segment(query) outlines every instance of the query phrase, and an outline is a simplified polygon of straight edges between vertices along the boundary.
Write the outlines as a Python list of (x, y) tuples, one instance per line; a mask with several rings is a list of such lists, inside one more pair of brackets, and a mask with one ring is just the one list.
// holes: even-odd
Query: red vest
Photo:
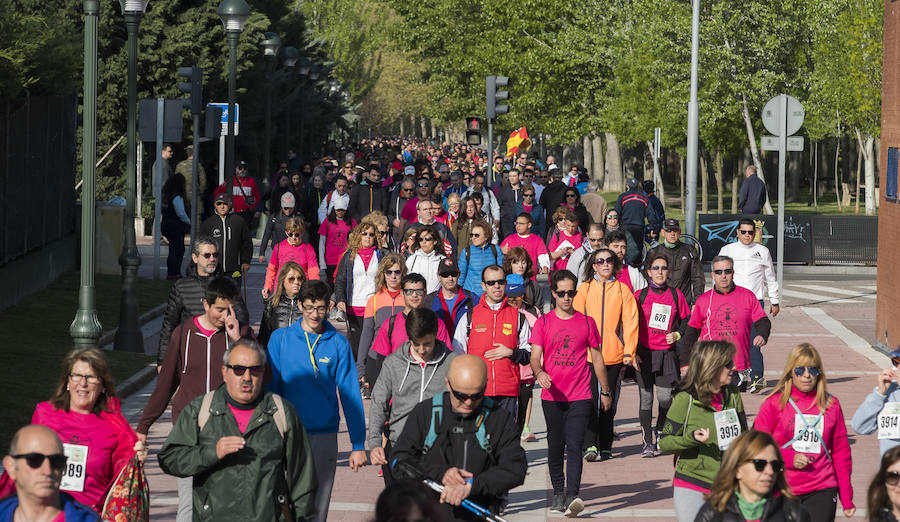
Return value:
[[(499, 310), (495, 311), (490, 309), (486, 304), (486, 300), (483, 296), (478, 305), (473, 309), (471, 329), (469, 333), (467, 353), (484, 358), (484, 353), (494, 348), (494, 343), (500, 343), (509, 348), (518, 349), (518, 340), (519, 310), (504, 303)], [(485, 360), (487, 367), (487, 384), (485, 392), (486, 396), (519, 396), (519, 367), (508, 358), (495, 361)]]

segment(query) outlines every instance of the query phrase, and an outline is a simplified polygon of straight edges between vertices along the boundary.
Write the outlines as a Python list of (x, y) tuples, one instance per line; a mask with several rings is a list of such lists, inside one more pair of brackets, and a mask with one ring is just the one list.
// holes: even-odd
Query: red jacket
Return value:
[[(518, 348), (518, 339), (519, 309), (509, 306), (505, 301), (497, 311), (492, 310), (486, 303), (486, 299), (482, 299), (473, 309), (471, 327), (469, 334), (467, 353), (484, 357), (484, 353), (494, 348), (496, 342), (514, 350)], [(519, 370), (518, 365), (508, 358), (492, 361), (485, 359), (487, 367), (487, 383), (485, 392), (486, 396), (519, 396)]]
[[(232, 195), (234, 212), (239, 213), (255, 210), (259, 207), (261, 199), (257, 184), (254, 178), (247, 176), (242, 177), (235, 175), (233, 179)], [(225, 192), (225, 182), (214, 189), (214, 197)], [(252, 200), (252, 206), (248, 200)]]

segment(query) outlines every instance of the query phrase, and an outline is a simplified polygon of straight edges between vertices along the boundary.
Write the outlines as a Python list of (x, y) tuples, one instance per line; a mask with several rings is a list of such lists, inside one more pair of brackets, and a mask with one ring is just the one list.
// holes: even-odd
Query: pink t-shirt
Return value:
[(401, 211), (400, 217), (408, 222), (416, 222), (418, 218), (417, 205), (419, 199), (416, 195), (408, 200)]
[(733, 291), (727, 294), (722, 294), (713, 289), (701, 295), (696, 302), (689, 323), (691, 327), (701, 329), (699, 340), (724, 340), (734, 343), (737, 349), (734, 359), (735, 370), (742, 371), (750, 367), (749, 354), (750, 339), (749, 335), (751, 325), (766, 316), (754, 293), (742, 287), (735, 286)]
[(326, 265), (337, 265), (339, 262), (348, 244), (349, 233), (355, 224), (355, 220), (353, 221), (352, 226), (339, 219), (333, 223), (327, 219), (320, 224), (319, 235), (325, 237), (325, 251), (324, 256)]
[(201, 324), (200, 320), (200, 316), (196, 316), (193, 321), (195, 326), (199, 329), (201, 333), (207, 337), (212, 337), (212, 335), (216, 333), (217, 330), (211, 330), (207, 329)]
[[(646, 299), (641, 306), (640, 301), (640, 295), (645, 290), (635, 291), (635, 298), (639, 305), (639, 344), (653, 350), (668, 350), (670, 346), (665, 339), (667, 333), (676, 331), (675, 323), (676, 308), (671, 289), (667, 288), (660, 292), (654, 291), (653, 287), (648, 287)], [(680, 290), (675, 289), (678, 299), (677, 314), (679, 319), (687, 319), (691, 313), (690, 307)], [(663, 323), (667, 324), (665, 329), (659, 328)], [(649, 327), (652, 319), (655, 327)], [(657, 308), (654, 314), (654, 304)]]
[[(384, 356), (389, 355), (398, 349), (402, 344), (408, 340), (405, 324), (406, 316), (401, 312), (396, 314), (393, 327), (390, 338), (388, 340), (388, 331), (390, 328), (390, 319), (385, 320), (379, 327), (372, 345), (371, 349), (377, 353)], [(444, 342), (447, 347), (451, 347), (451, 343), (447, 328), (442, 320), (439, 319), (437, 340)]]
[(543, 347), (543, 367), (552, 380), (550, 389), (543, 389), (541, 395), (542, 400), (568, 402), (591, 399), (590, 376), (591, 367), (587, 363), (587, 354), (590, 347), (600, 347), (600, 336), (594, 321), (590, 320), (584, 315), (578, 312), (568, 319), (560, 319), (554, 310), (535, 321), (529, 343)]
[(245, 432), (254, 411), (254, 409), (240, 409), (230, 404), (228, 404), (230, 410), (234, 416), (239, 429), (243, 433)]
[(540, 237), (534, 234), (530, 234), (524, 238), (517, 233), (506, 237), (501, 244), (501, 247), (505, 246), (510, 248), (521, 247), (525, 249), (532, 261), (535, 275), (532, 276), (531, 280), (536, 280), (536, 274), (540, 271), (540, 267), (538, 263), (538, 256), (542, 254), (548, 254), (548, 250), (543, 241)]
[[(551, 238), (549, 244), (549, 251), (554, 252), (563, 241), (567, 241), (576, 249), (582, 244), (583, 240), (582, 234), (579, 232), (571, 236), (564, 231), (559, 231), (558, 233), (554, 233)], [(556, 260), (553, 269), (558, 270), (564, 269), (566, 268), (569, 256), (562, 256)]]

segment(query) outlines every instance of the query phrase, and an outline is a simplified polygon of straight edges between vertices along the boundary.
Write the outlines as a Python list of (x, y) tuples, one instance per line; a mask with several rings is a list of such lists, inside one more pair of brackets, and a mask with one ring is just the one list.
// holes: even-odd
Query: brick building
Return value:
[(885, 348), (896, 348), (900, 342), (900, 278), (887, 261), (900, 253), (900, 201), (898, 197), (898, 150), (900, 146), (900, 2), (893, 0), (885, 0), (884, 16), (883, 69), (881, 138), (880, 173), (880, 186), (885, 188), (880, 193), (879, 198), (883, 198), (880, 202), (878, 225), (878, 255), (879, 265), (877, 285), (876, 326), (876, 337), (878, 344)]

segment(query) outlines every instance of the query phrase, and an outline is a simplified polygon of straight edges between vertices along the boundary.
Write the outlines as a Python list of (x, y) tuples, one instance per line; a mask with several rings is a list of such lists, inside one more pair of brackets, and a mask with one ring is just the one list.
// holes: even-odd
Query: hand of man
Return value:
[(261, 263), (261, 264), (265, 263), (265, 257), (261, 255), (258, 258), (259, 263)]
[(762, 336), (758, 335), (753, 339), (753, 345), (756, 346), (761, 347), (766, 345), (766, 341)]
[(612, 406), (612, 398), (609, 396), (600, 395), (600, 403), (602, 411), (610, 411)]
[(349, 465), (352, 471), (356, 472), (360, 468), (366, 465), (368, 461), (367, 460), (366, 452), (363, 450), (356, 450), (351, 452), (349, 458)]
[[(465, 479), (466, 477), (462, 473), (469, 473), (456, 467), (452, 467), (447, 469), (442, 479), (442, 485), (447, 486), (462, 485), (466, 483)], [(471, 476), (470, 472), (468, 476)]]
[(670, 332), (666, 334), (666, 336), (665, 340), (667, 344), (671, 345), (675, 343), (679, 340), (679, 337), (677, 332)]
[(386, 465), (387, 463), (384, 448), (380, 447), (374, 447), (370, 452), (369, 459), (373, 465)]
[(640, 366), (641, 360), (637, 353), (635, 353), (632, 358), (630, 363), (633, 368), (634, 368), (636, 372), (640, 372)]
[(770, 308), (770, 313), (772, 317), (773, 317), (777, 316), (780, 311), (780, 306), (777, 304), (772, 304)]
[(484, 355), (485, 358), (492, 361), (510, 357), (514, 351), (512, 349), (507, 347), (500, 343), (495, 343), (494, 348), (485, 352)]
[(234, 310), (233, 305), (229, 305), (229, 311), (224, 320), (225, 329), (228, 336), (232, 341), (238, 341), (240, 338), (240, 327)]
[(808, 457), (801, 453), (796, 453), (793, 460), (794, 468), (800, 470), (807, 466), (810, 462)]
[[(145, 444), (145, 440), (143, 440), (139, 437), (135, 443), (133, 449), (138, 457), (140, 462), (144, 462), (146, 458), (147, 454), (147, 450)], [(146, 436), (143, 437), (146, 439)]]
[(241, 265), (241, 270), (242, 274), (246, 274), (249, 270), (251, 265), (248, 263), (246, 263)]
[(344, 302), (340, 302), (338, 303), (337, 304), (337, 308), (341, 310), (342, 312), (346, 313), (347, 311), (346, 303)]
[(446, 486), (440, 496), (440, 502), (457, 506), (461, 504), (463, 500), (467, 498), (472, 488), (471, 484), (467, 483), (462, 485)]
[(239, 436), (226, 436), (219, 439), (216, 445), (216, 453), (218, 458), (221, 459), (228, 455), (236, 452), (244, 448), (245, 444), (244, 438)]
[(148, 434), (136, 433), (138, 440), (139, 441), (146, 445), (147, 435)]
[(877, 384), (877, 388), (880, 394), (884, 395), (891, 383), (894, 378), (894, 374), (895, 370), (892, 368), (888, 369), (882, 370), (878, 376)]
[(706, 442), (709, 438), (709, 429), (705, 428), (699, 428), (701, 429), (694, 430), (692, 434), (694, 439), (699, 442)]
[(548, 389), (551, 387), (552, 379), (546, 371), (542, 371), (541, 373), (537, 375), (536, 380), (540, 386), (544, 389)]

